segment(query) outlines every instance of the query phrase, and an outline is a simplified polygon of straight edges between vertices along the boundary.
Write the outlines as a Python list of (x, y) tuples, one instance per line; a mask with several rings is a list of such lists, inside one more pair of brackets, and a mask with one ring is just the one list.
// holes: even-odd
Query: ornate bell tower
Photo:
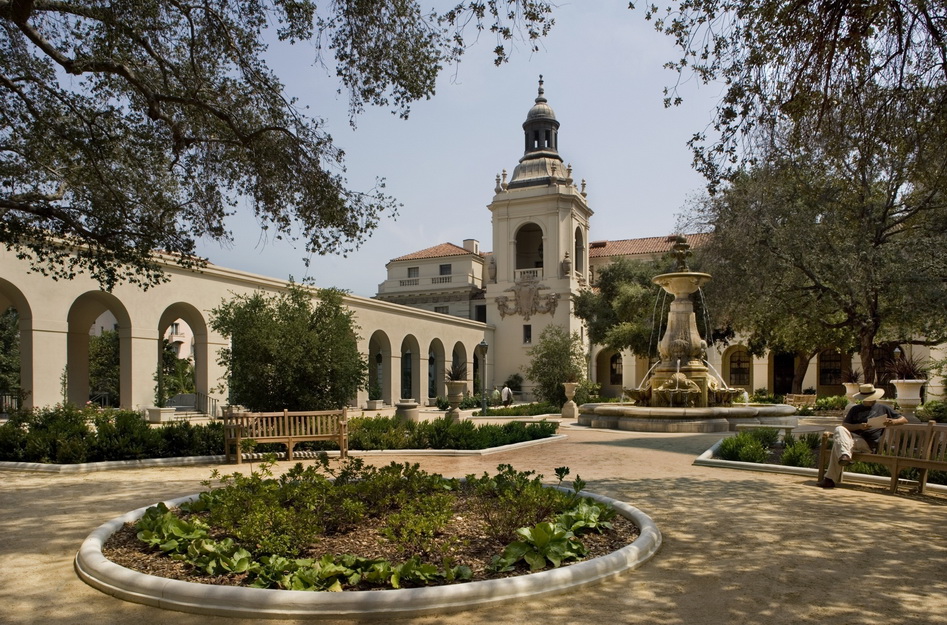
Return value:
[(578, 188), (572, 178), (572, 166), (564, 164), (558, 150), (558, 133), (560, 125), (544, 94), (543, 80), (540, 75), (538, 94), (523, 124), (525, 151), (509, 180), (505, 169), (497, 178), (494, 197), (488, 208), (492, 212), (493, 252), (488, 261), (488, 278), (485, 297), (488, 324), (496, 326), (496, 381), (500, 383), (530, 361), (527, 351), (548, 325), (558, 325), (570, 332), (583, 332), (582, 322), (572, 315), (571, 296), (588, 282), (588, 243), (589, 221), (592, 213), (587, 204), (584, 180)]

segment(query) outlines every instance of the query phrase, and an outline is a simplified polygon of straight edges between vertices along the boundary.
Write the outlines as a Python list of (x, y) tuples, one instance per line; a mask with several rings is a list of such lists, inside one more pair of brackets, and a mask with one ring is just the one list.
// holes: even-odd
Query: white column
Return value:
[(33, 319), (26, 328), (21, 319), (21, 387), (28, 393), (25, 399), (26, 406), (37, 407), (51, 406), (62, 401), (61, 377), (67, 362), (67, 323)]

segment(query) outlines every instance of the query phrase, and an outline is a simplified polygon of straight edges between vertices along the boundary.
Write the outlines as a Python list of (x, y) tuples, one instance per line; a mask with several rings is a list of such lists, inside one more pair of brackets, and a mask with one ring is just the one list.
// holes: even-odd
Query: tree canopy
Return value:
[(708, 289), (713, 305), (736, 329), (766, 343), (770, 349), (814, 353), (821, 348), (860, 352), (866, 379), (873, 382), (876, 368), (872, 349), (882, 343), (912, 343), (935, 344), (947, 339), (947, 264), (941, 251), (947, 243), (947, 197), (904, 178), (912, 169), (890, 155), (868, 154), (849, 143), (847, 152), (842, 145), (846, 129), (841, 127), (830, 151), (809, 152), (775, 160), (746, 172), (718, 194), (693, 207), (690, 218), (712, 228), (714, 235), (704, 250), (707, 270), (715, 276)]
[[(866, 91), (885, 101), (885, 106), (871, 106), (880, 123), (902, 124), (898, 106), (923, 94), (927, 111), (944, 116), (947, 79), (947, 12), (943, 3), (907, 0), (852, 2), (801, 2), (785, 0), (680, 0), (664, 9), (649, 3), (645, 17), (653, 19), (658, 30), (673, 38), (682, 55), (667, 64), (685, 79), (691, 72), (704, 82), (723, 82), (725, 89), (711, 127), (695, 134), (691, 142), (697, 168), (714, 185), (739, 172), (744, 164), (753, 162), (776, 127), (786, 124), (801, 124), (809, 130), (831, 127), (838, 120), (831, 115), (840, 104), (853, 103)], [(673, 105), (681, 101), (676, 85), (666, 91), (666, 104)], [(942, 147), (947, 128), (940, 127), (930, 138), (933, 144)], [(808, 141), (808, 131), (794, 135), (799, 142)]]
[(211, 327), (230, 339), (230, 346), (219, 351), (219, 362), (227, 371), (231, 402), (255, 411), (296, 410), (334, 410), (346, 405), (366, 383), (368, 367), (366, 358), (358, 351), (358, 338), (352, 312), (344, 305), (342, 292), (335, 289), (322, 289), (315, 293), (298, 285), (291, 285), (289, 290), (281, 295), (267, 296), (261, 293), (239, 296), (224, 302), (212, 311)]
[(342, 153), (319, 120), (284, 94), (283, 85), (264, 60), (269, 42), (312, 42), (317, 63), (333, 64), (354, 116), (367, 105), (388, 107), (407, 117), (412, 102), (433, 96), (438, 71), (463, 55), (465, 26), (494, 33), (498, 64), (507, 58), (504, 43), (518, 35), (534, 43), (552, 27), (550, 3), (540, 0), (462, 2), (443, 12), (424, 12), (416, 0), (315, 2), (310, 0), (200, 0), (190, 3), (138, 0), (56, 2), (48, 0), (0, 0), (0, 243), (31, 262), (33, 269), (61, 280), (86, 271), (107, 290), (123, 280), (146, 288), (165, 279), (154, 253), (168, 253), (187, 268), (203, 264), (194, 254), (197, 238), (229, 241), (226, 217), (246, 204), (272, 236), (301, 242), (308, 254), (344, 253), (358, 247), (386, 214), (395, 214), (398, 204), (383, 192), (383, 182), (364, 192), (347, 188)]
[(590, 341), (617, 350), (629, 349), (635, 354), (646, 356), (655, 351), (666, 321), (667, 302), (662, 303), (662, 289), (651, 281), (653, 277), (665, 271), (658, 263), (631, 260), (618, 257), (599, 271), (594, 289), (586, 289), (573, 297), (575, 315), (586, 322)]

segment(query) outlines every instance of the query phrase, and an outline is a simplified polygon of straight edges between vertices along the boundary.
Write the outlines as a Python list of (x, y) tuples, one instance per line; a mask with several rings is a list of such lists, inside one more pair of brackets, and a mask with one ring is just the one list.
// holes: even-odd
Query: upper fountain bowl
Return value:
[(668, 292), (676, 296), (687, 296), (695, 292), (703, 285), (711, 279), (711, 275), (705, 273), (695, 272), (674, 272), (658, 275), (653, 278), (652, 282), (664, 288)]

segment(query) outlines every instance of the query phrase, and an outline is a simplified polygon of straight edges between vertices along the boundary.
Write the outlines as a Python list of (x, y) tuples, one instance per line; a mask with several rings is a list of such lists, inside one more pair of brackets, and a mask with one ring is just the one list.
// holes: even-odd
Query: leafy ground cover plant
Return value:
[[(266, 588), (330, 591), (454, 583), (485, 576), (501, 576), (559, 565), (590, 553), (581, 536), (617, 535), (624, 545), (636, 535), (627, 519), (616, 517), (613, 509), (579, 494), (585, 482), (574, 479), (572, 491), (542, 487), (541, 476), (500, 465), (497, 474), (460, 481), (421, 471), (417, 465), (393, 463), (379, 469), (355, 458), (331, 464), (326, 456), (305, 469), (301, 464), (281, 476), (272, 476), (272, 458), (248, 474), (214, 475), (206, 482), (211, 488), (189, 503), (171, 511), (162, 504), (150, 508), (132, 529), (127, 528), (108, 541), (103, 551), (110, 559), (128, 552), (109, 545), (114, 542), (121, 544), (125, 532), (134, 531), (136, 548), (152, 558), (162, 555), (183, 567), (187, 576), (214, 576), (214, 583), (231, 583)], [(468, 504), (481, 494), (498, 506), (500, 493), (518, 493), (530, 499), (530, 511), (548, 510), (544, 518), (531, 517), (499, 541), (486, 539), (486, 549), (468, 545), (471, 536), (482, 536), (490, 521), (470, 513)], [(347, 530), (346, 525), (375, 532), (349, 544), (387, 545), (391, 557), (377, 553), (339, 553), (322, 549)], [(477, 517), (479, 524), (462, 540), (443, 540), (443, 535), (453, 531), (445, 526), (462, 516)], [(339, 522), (335, 508), (345, 501), (357, 501), (359, 522)], [(302, 535), (300, 527), (319, 525), (319, 535)], [(626, 524), (623, 532), (615, 532), (613, 520)], [(289, 523), (284, 515), (290, 511), (300, 519)], [(561, 484), (569, 469), (556, 469)], [(537, 489), (550, 493), (544, 498), (532, 492)], [(599, 538), (598, 555), (608, 539)], [(472, 552), (478, 559), (467, 561)]]

